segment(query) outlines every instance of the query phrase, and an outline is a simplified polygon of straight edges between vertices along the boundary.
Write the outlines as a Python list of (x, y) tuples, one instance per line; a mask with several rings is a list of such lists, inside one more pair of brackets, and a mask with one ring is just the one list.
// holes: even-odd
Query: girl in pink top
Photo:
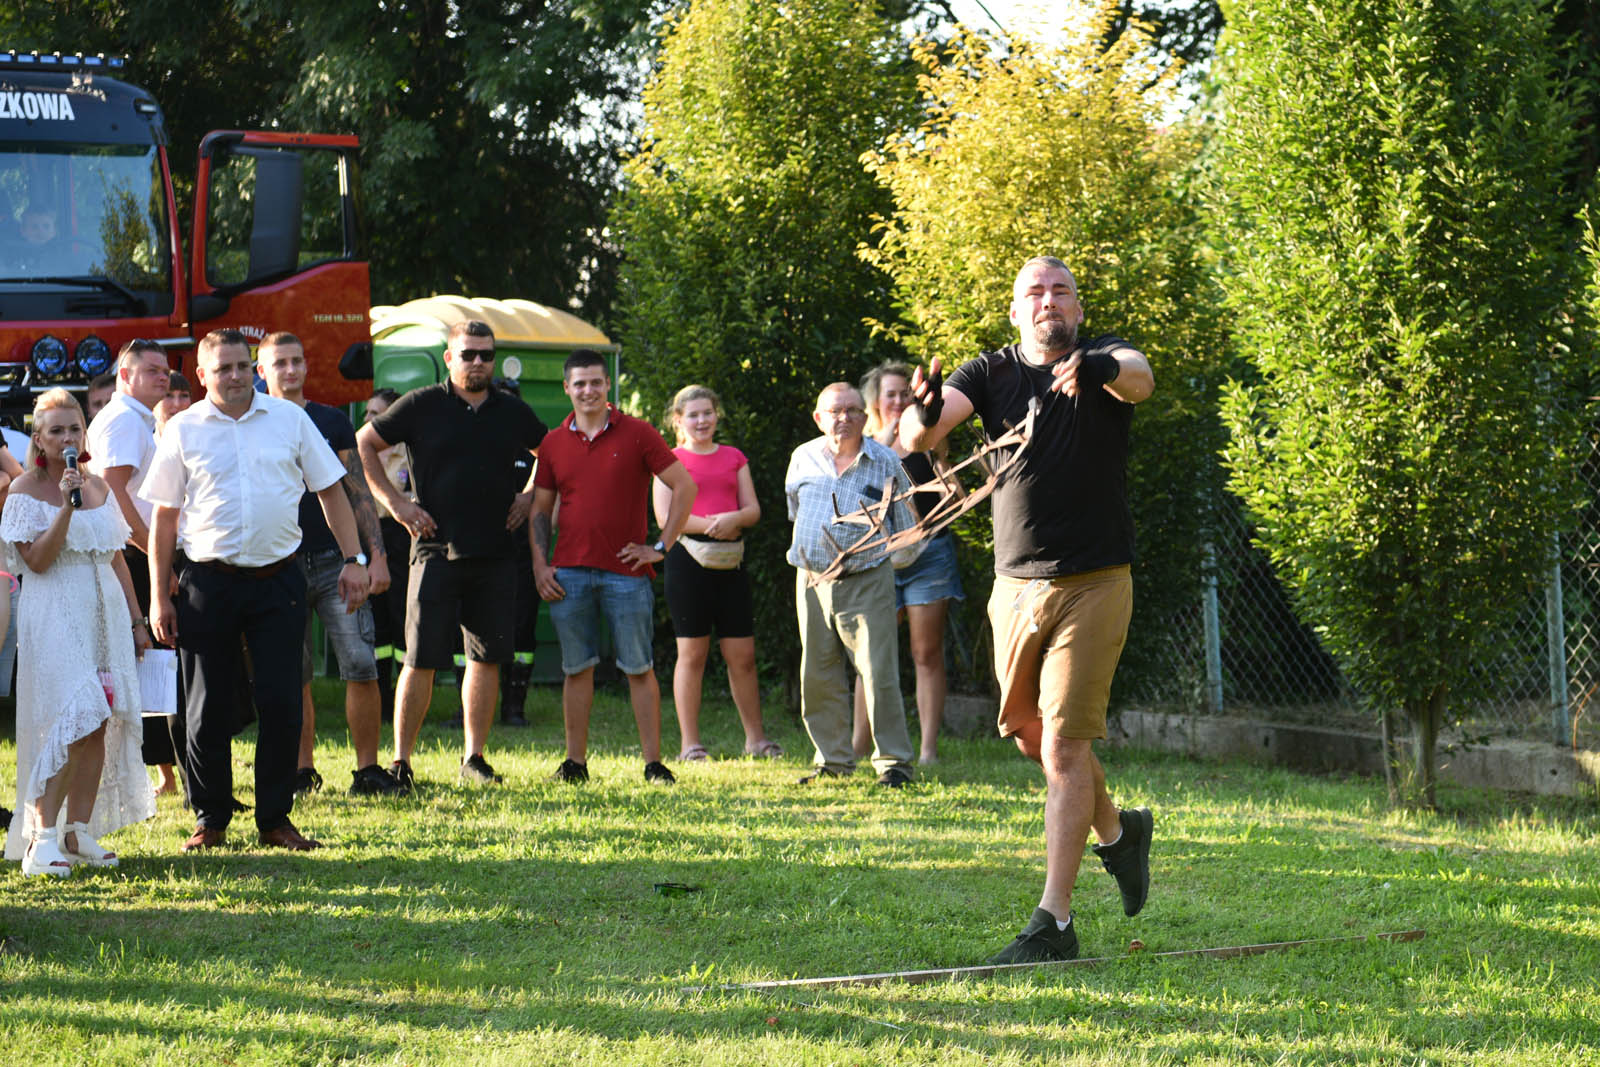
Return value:
[[(739, 450), (713, 441), (718, 419), (718, 396), (706, 386), (690, 385), (677, 392), (669, 412), (679, 445), (674, 451), (699, 487), (693, 508), (680, 539), (669, 552), (663, 565), (667, 603), (676, 634), (677, 656), (672, 688), (681, 735), (680, 760), (703, 760), (709, 757), (698, 730), (703, 678), (713, 626), (728, 670), (730, 688), (745, 734), (744, 753), (761, 758), (779, 757), (783, 750), (764, 733), (754, 650), (752, 593), (744, 564), (728, 569), (708, 569), (695, 560), (683, 542), (734, 542), (761, 517), (747, 460)], [(658, 479), (653, 488), (653, 505), (659, 521), (666, 515), (672, 494)]]

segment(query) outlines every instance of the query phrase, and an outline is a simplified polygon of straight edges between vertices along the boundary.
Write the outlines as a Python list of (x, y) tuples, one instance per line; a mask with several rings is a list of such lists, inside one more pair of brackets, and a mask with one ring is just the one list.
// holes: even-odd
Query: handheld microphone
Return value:
[[(78, 471), (79, 451), (75, 448), (69, 447), (63, 451), (63, 457), (67, 470)], [(70, 506), (76, 509), (82, 507), (82, 496), (80, 488), (75, 488), (69, 491), (69, 500)]]

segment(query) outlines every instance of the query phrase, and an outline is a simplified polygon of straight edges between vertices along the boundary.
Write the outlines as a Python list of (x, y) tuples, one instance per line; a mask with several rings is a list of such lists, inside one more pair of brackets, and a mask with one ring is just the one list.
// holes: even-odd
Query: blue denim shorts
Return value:
[(557, 567), (556, 579), (566, 593), (562, 600), (549, 602), (550, 616), (560, 641), (563, 674), (571, 675), (581, 673), (599, 662), (600, 618), (604, 618), (611, 631), (617, 667), (626, 675), (639, 675), (653, 668), (654, 595), (651, 580), (642, 576), (630, 576), (588, 567)]
[(947, 530), (931, 540), (917, 560), (910, 566), (895, 572), (896, 610), (912, 605), (929, 604), (948, 599), (963, 600), (964, 594), (961, 583), (953, 536)]
[(371, 606), (365, 602), (355, 613), (347, 613), (345, 604), (339, 596), (338, 579), (344, 564), (342, 554), (336, 550), (301, 552), (297, 557), (306, 581), (307, 623), (302, 659), (302, 676), (307, 682), (313, 677), (313, 650), (311, 646), (311, 614), (314, 610), (321, 618), (324, 630), (337, 658), (341, 680), (350, 681), (373, 681), (378, 677), (374, 648), (375, 630)]

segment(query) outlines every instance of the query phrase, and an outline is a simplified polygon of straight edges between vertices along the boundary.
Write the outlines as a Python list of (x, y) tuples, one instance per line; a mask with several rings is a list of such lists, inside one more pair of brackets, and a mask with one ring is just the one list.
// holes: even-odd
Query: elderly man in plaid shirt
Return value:
[[(860, 672), (874, 745), (872, 761), (880, 785), (898, 788), (910, 782), (913, 751), (899, 685), (898, 648), (893, 572), (889, 555), (867, 551), (849, 558), (843, 576), (811, 585), (810, 573), (825, 571), (838, 552), (868, 534), (863, 525), (835, 522), (835, 501), (840, 514), (882, 504), (886, 484), (892, 480), (900, 492), (910, 487), (896, 454), (865, 435), (865, 410), (861, 394), (847, 383), (833, 383), (821, 392), (813, 417), (823, 435), (793, 451), (785, 479), (789, 516), (795, 524), (787, 560), (797, 568), (797, 610), (802, 646), (801, 677), (802, 719), (815, 747), (815, 772), (801, 781), (853, 774), (851, 675)], [(890, 534), (912, 526), (912, 515), (903, 501), (891, 506), (885, 532)], [(919, 550), (912, 548), (895, 565), (909, 564)]]

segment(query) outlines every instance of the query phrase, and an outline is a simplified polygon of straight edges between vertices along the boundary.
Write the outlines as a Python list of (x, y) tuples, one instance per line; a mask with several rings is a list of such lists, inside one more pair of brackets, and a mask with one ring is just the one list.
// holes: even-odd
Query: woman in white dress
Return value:
[[(121, 548), (130, 531), (103, 480), (66, 467), (65, 453), (83, 448), (85, 421), (77, 400), (60, 388), (38, 397), (24, 473), (13, 482), (0, 517), (0, 533), (12, 569), (23, 575), (18, 614), (19, 656), (17, 698), (18, 801), (4, 852), (8, 860), (22, 860), (24, 873), (64, 876), (75, 865), (116, 866), (117, 857), (95, 838), (155, 814), (153, 791), (141, 760), (141, 704), (135, 656), (151, 645), (145, 622), (140, 618)], [(81, 493), (81, 507), (72, 507), (72, 491)]]

